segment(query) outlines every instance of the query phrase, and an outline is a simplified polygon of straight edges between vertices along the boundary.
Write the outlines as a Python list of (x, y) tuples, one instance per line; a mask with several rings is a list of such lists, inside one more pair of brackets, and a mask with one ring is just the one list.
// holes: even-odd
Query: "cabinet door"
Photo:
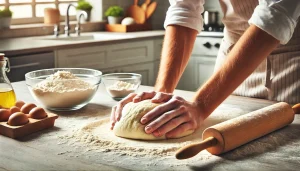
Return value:
[(117, 43), (113, 44), (105, 45), (94, 46), (70, 49), (56, 50), (56, 67), (67, 67), (90, 68), (97, 69), (101, 70), (114, 67), (134, 64), (151, 61), (154, 61), (153, 48), (153, 40), (144, 40), (140, 41), (131, 42), (123, 43)]
[(154, 63), (152, 62), (148, 63), (146, 63), (131, 65), (122, 67), (106, 69), (104, 70), (103, 71), (104, 74), (111, 73), (134, 73), (141, 74), (142, 76), (142, 80), (141, 84), (144, 85), (153, 86), (154, 84)]
[(154, 42), (154, 59), (156, 60), (160, 60), (162, 49), (163, 43), (163, 39), (161, 38), (157, 38), (159, 39), (155, 39)]
[(156, 81), (159, 69), (160, 60), (162, 49), (163, 44), (163, 40), (162, 38), (158, 38), (154, 40), (154, 61), (155, 59), (154, 64), (154, 82)]
[(197, 58), (193, 58), (194, 66), (194, 79), (196, 80), (195, 83), (195, 89), (196, 89), (202, 86), (212, 75), (214, 71), (215, 61), (216, 63), (216, 58), (208, 57), (195, 57)]
[(55, 55), (56, 63), (56, 67), (61, 68), (83, 68), (100, 69), (100, 66), (105, 64), (105, 62), (107, 55), (107, 48), (104, 46), (90, 46), (92, 47), (75, 48), (69, 49), (57, 50)]
[(181, 77), (177, 86), (176, 89), (192, 91), (195, 91), (197, 89), (195, 85), (196, 83), (195, 77), (195, 73), (194, 68), (195, 70), (195, 64), (193, 60), (194, 59), (190, 59), (190, 60), (182, 76)]
[(9, 58), (10, 62), (11, 70), (7, 75), (10, 81), (13, 82), (25, 80), (25, 74), (28, 72), (36, 70), (51, 68), (54, 68), (54, 53), (52, 52), (47, 52), (43, 53), (28, 55), (21, 55)]

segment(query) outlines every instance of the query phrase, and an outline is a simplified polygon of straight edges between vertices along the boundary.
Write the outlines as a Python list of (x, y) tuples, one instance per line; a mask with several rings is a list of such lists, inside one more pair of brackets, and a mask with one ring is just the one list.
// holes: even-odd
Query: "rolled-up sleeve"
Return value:
[(300, 0), (259, 0), (259, 5), (256, 7), (252, 16), (248, 22), (251, 24), (255, 25), (263, 30), (275, 38), (280, 41), (281, 44), (286, 44), (291, 38), (294, 32), (294, 30), (299, 19), (300, 13)]
[(202, 29), (203, 25), (203, 20), (201, 14), (203, 11), (204, 0), (169, 0), (170, 2), (170, 6), (167, 12), (167, 13), (164, 25), (165, 29), (168, 25), (179, 25), (193, 29), (198, 31), (199, 33)]

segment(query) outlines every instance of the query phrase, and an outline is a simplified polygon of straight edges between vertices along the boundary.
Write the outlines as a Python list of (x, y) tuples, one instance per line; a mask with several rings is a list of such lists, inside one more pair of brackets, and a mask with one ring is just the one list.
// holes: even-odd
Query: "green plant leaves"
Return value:
[(108, 16), (120, 17), (124, 15), (124, 11), (123, 8), (122, 8), (119, 6), (113, 6), (109, 7), (106, 11), (105, 14), (106, 18)]
[(8, 8), (3, 9), (5, 10), (0, 10), (0, 18), (8, 17), (12, 17), (13, 12)]

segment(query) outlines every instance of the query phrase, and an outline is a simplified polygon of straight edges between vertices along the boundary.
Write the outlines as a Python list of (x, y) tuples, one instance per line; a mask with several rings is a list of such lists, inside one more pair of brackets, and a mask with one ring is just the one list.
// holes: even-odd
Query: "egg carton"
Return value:
[(27, 124), (19, 126), (12, 126), (7, 124), (7, 122), (0, 122), (0, 134), (11, 138), (16, 139), (30, 134), (41, 130), (53, 127), (54, 125), (55, 120), (58, 118), (58, 115), (51, 113), (47, 113), (47, 117), (42, 119), (37, 119), (29, 118), (29, 122)]

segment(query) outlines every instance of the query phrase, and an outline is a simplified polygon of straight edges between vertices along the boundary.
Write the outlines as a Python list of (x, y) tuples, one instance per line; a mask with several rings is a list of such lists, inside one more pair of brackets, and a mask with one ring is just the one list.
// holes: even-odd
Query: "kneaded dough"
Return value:
[[(144, 130), (146, 125), (141, 124), (140, 121), (143, 116), (148, 112), (160, 104), (153, 103), (149, 100), (145, 100), (140, 102), (136, 103), (131, 102), (124, 106), (121, 119), (115, 125), (113, 131), (116, 136), (132, 139), (149, 140), (157, 140), (166, 139), (165, 135), (164, 135), (160, 137), (156, 137), (151, 134), (146, 134)], [(195, 130), (190, 130), (181, 134), (174, 138), (178, 138), (192, 134)]]

